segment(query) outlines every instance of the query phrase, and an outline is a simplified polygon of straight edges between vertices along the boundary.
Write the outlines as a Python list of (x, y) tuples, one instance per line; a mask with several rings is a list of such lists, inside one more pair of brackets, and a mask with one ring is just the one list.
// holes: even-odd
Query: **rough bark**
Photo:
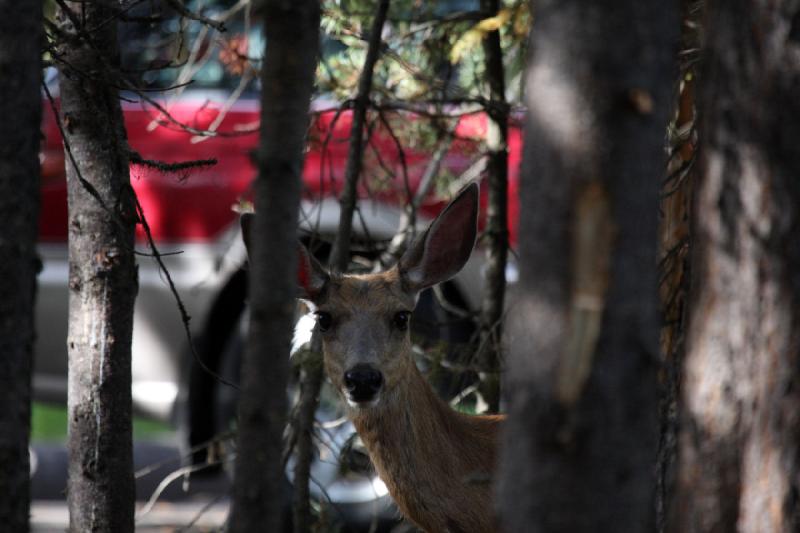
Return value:
[(293, 328), (297, 280), (297, 225), (302, 186), (302, 173), (308, 117), (318, 53), (320, 6), (317, 0), (267, 0), (259, 3), (268, 43), (262, 73), (261, 137), (258, 152), (259, 173), (255, 183), (256, 214), (250, 247), (250, 307), (251, 313), (248, 343), (242, 368), (242, 391), (239, 407), (239, 429), (233, 505), (229, 528), (233, 532), (282, 531), (282, 513), (286, 500), (286, 485), (282, 462), (283, 434), (287, 417), (286, 392), (290, 346)]
[[(328, 261), (329, 267), (332, 271), (345, 272), (349, 264), (352, 222), (357, 202), (357, 187), (363, 165), (365, 121), (370, 102), (373, 74), (381, 49), (383, 28), (388, 12), (390, 0), (380, 0), (371, 26), (365, 63), (360, 74), (357, 90), (353, 105), (353, 114), (348, 155), (340, 204), (341, 208), (339, 224)], [(323, 377), (322, 351), (319, 336), (316, 331), (313, 336), (311, 349), (302, 365), (300, 377), (300, 399), (295, 424), (297, 460), (294, 473), (294, 532), (299, 533), (311, 532), (313, 523), (309, 490), (311, 461), (314, 454), (313, 429)]]
[(34, 296), (38, 260), (36, 255), (37, 219), (39, 204), (39, 147), (41, 111), (40, 87), (41, 73), (40, 51), (43, 25), (41, 3), (20, 3), (9, 0), (0, 0), (0, 13), (6, 14), (0, 22), (0, 116), (8, 117), (0, 123), (0, 377), (0, 467), (0, 522), (11, 531), (28, 532), (29, 500), (30, 492), (28, 447), (30, 420), (32, 350), (34, 338)]
[(69, 317), (68, 342), (69, 374), (68, 406), (69, 418), (68, 433), (69, 463), (68, 496), (71, 531), (101, 531), (132, 532), (134, 528), (134, 486), (132, 456), (131, 341), (134, 302), (137, 289), (137, 274), (133, 251), (136, 216), (134, 195), (129, 180), (127, 145), (121, 108), (112, 74), (119, 56), (113, 12), (107, 3), (69, 3), (70, 13), (60, 9), (57, 15), (62, 32), (72, 38), (58, 46), (59, 81), (61, 93), (61, 115), (66, 153), (69, 219)]
[(655, 464), (658, 433), (657, 373), (658, 361), (657, 279), (656, 262), (658, 191), (665, 163), (663, 148), (675, 73), (673, 66), (678, 34), (677, 2), (544, 0), (537, 3), (527, 93), (529, 110), (521, 184), (520, 279), (509, 336), (510, 348), (506, 387), (510, 414), (504, 442), (498, 502), (506, 531), (547, 532), (648, 532), (654, 529)]
[[(486, 271), (480, 319), (480, 344), (478, 359), (481, 375), (480, 391), (491, 413), (499, 411), (500, 393), (500, 371), (503, 352), (502, 318), (503, 320), (506, 283), (505, 273), (508, 250), (508, 210), (507, 206), (508, 182), (508, 150), (507, 146), (508, 132), (509, 108), (505, 98), (505, 76), (499, 30), (488, 32), (483, 41), (487, 84), (489, 89), (489, 100), (486, 141), (488, 151), (487, 160), (488, 209), (483, 241), (486, 247)], [(496, 16), (499, 8), (499, 0), (481, 0), (481, 10), (491, 16)]]
[(692, 282), (682, 390), (682, 422), (679, 437), (678, 486), (668, 529), (678, 532), (787, 532), (800, 530), (800, 323), (800, 153), (796, 144), (800, 134), (800, 5), (797, 1), (753, 2), (736, 1), (707, 3), (704, 59), (698, 84), (701, 156), (693, 214)]

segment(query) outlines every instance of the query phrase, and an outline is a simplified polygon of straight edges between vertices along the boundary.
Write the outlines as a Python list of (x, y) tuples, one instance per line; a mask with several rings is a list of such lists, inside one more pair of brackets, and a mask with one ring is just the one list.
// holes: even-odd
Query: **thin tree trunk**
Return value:
[(316, 332), (312, 336), (311, 349), (305, 354), (305, 358), (301, 363), (299, 382), (300, 394), (294, 422), (294, 434), (296, 438), (295, 451), (296, 460), (294, 472), (293, 524), (295, 533), (306, 533), (313, 530), (314, 521), (311, 508), (310, 484), (311, 464), (315, 455), (313, 435), (316, 412), (319, 404), (319, 395), (323, 379), (323, 367), (321, 351), (321, 340)]
[[(350, 141), (343, 188), (340, 199), (341, 212), (338, 230), (333, 243), (328, 263), (332, 270), (346, 272), (349, 263), (352, 222), (357, 202), (357, 186), (363, 164), (364, 144), (364, 130), (375, 65), (380, 55), (382, 30), (388, 13), (389, 0), (380, 0), (371, 28), (365, 62), (360, 74), (357, 92), (354, 102)], [(310, 481), (310, 468), (314, 450), (313, 437), (313, 428), (323, 377), (323, 365), (320, 339), (315, 329), (312, 341), (312, 346), (303, 363), (300, 380), (301, 395), (295, 424), (297, 460), (294, 473), (294, 532), (305, 533), (312, 530), (313, 521), (311, 513), (309, 485)]]
[(529, 111), (521, 184), (520, 277), (512, 322), (506, 388), (510, 414), (505, 436), (498, 499), (505, 531), (546, 532), (651, 532), (654, 527), (655, 464), (658, 433), (657, 372), (658, 358), (657, 281), (656, 263), (658, 188), (664, 169), (664, 143), (675, 73), (673, 67), (678, 35), (677, 2), (543, 0), (537, 3), (527, 93)]
[(39, 206), (39, 148), (41, 109), (40, 87), (41, 75), (42, 3), (33, 2), (21, 3), (9, 0), (0, 0), (0, 73), (0, 115), (7, 118), (0, 123), (0, 406), (0, 503), (0, 523), (10, 531), (28, 532), (30, 481), (28, 449), (30, 424), (32, 350), (34, 338), (34, 296), (38, 261), (35, 249)]
[(659, 377), (660, 401), (660, 429), (658, 457), (656, 467), (656, 529), (658, 533), (665, 532), (669, 503), (674, 492), (677, 460), (678, 407), (686, 328), (686, 312), (689, 289), (690, 210), (697, 149), (695, 103), (696, 62), (700, 33), (699, 6), (703, 0), (681, 0), (682, 22), (680, 77), (676, 86), (677, 99), (675, 123), (669, 143), (671, 158), (667, 166), (667, 176), (661, 187), (659, 238), (659, 290), (661, 301), (662, 326), (660, 340), (660, 350), (663, 364)]
[(792, 1), (766, 2), (733, 1), (707, 3), (704, 58), (698, 83), (698, 96), (702, 119), (699, 129), (702, 150), (693, 209), (692, 289), (683, 373), (677, 493), (671, 511), (670, 531), (685, 533), (708, 532), (795, 532), (800, 530), (800, 282), (800, 154), (796, 145), (800, 134), (800, 100), (796, 89), (800, 84), (800, 5)]
[(345, 168), (344, 187), (340, 197), (341, 211), (337, 235), (331, 252), (330, 265), (333, 269), (342, 272), (346, 271), (349, 261), (349, 249), (352, 230), (352, 220), (357, 200), (357, 185), (363, 164), (364, 136), (366, 114), (369, 107), (374, 69), (380, 54), (382, 41), (381, 36), (391, 0), (380, 0), (370, 31), (367, 52), (364, 65), (360, 74), (357, 90), (353, 105), (353, 114), (347, 163)]
[[(505, 273), (508, 249), (508, 150), (507, 146), (509, 110), (505, 97), (505, 76), (499, 30), (488, 32), (483, 41), (487, 82), (489, 89), (489, 100), (486, 141), (488, 150), (487, 164), (488, 206), (484, 236), (487, 264), (480, 319), (480, 340), (478, 358), (481, 375), (481, 393), (491, 412), (499, 411), (500, 391), (500, 374), (503, 352), (502, 318), (503, 320), (506, 283)], [(499, 9), (499, 0), (481, 0), (481, 10), (491, 16), (496, 16)]]
[(230, 526), (231, 532), (283, 531), (283, 514), (287, 493), (282, 461), (283, 436), (287, 415), (286, 391), (290, 348), (293, 330), (297, 276), (297, 226), (302, 187), (302, 174), (309, 109), (318, 54), (320, 5), (317, 0), (266, 0), (259, 3), (268, 43), (262, 74), (261, 136), (258, 155), (259, 174), (255, 183), (256, 213), (250, 251), (250, 323), (248, 343), (242, 368), (242, 391), (239, 407), (239, 429), (233, 505)]
[(131, 342), (134, 301), (137, 290), (137, 275), (133, 251), (136, 216), (134, 194), (130, 185), (126, 140), (122, 112), (110, 70), (117, 64), (119, 55), (115, 22), (108, 23), (114, 13), (109, 4), (95, 3), (69, 3), (70, 12), (59, 11), (57, 16), (63, 32), (74, 39), (58, 44), (59, 81), (61, 94), (61, 122), (64, 127), (69, 213), (69, 308), (68, 355), (69, 359), (68, 430), (69, 464), (68, 497), (71, 532), (98, 531), (132, 532), (134, 528), (134, 486), (132, 457)]

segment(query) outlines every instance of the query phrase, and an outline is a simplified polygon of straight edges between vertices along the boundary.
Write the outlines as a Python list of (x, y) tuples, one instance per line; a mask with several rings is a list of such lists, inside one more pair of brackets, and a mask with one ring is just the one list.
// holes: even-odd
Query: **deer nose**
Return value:
[(348, 393), (349, 399), (356, 403), (372, 401), (379, 391), (383, 383), (383, 377), (381, 372), (368, 365), (359, 364), (346, 371), (344, 375), (344, 383)]

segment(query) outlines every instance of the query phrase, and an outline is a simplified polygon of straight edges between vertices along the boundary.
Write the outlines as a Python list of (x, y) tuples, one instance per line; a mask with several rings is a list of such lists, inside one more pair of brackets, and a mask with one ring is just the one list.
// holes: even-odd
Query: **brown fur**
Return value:
[(409, 334), (392, 328), (392, 318), (397, 311), (414, 309), (414, 297), (403, 286), (396, 268), (383, 273), (355, 276), (341, 276), (330, 279), (323, 294), (316, 303), (319, 310), (331, 313), (334, 325), (322, 336), (326, 370), (338, 391), (343, 391), (343, 371), (356, 363), (366, 362), (380, 369), (384, 376), (385, 384), (376, 405), (369, 407), (350, 407), (350, 416), (369, 453), (377, 471), (405, 516), (427, 532), (474, 533), (492, 532), (496, 530), (491, 498), (491, 478), (497, 459), (498, 433), (503, 416), (469, 416), (454, 411), (436, 395), (416, 367), (412, 357)]

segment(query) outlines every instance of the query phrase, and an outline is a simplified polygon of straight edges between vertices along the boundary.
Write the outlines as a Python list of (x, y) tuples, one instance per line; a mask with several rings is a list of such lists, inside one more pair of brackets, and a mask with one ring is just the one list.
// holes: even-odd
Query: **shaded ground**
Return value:
[[(169, 425), (138, 418), (134, 418), (134, 457), (135, 469), (139, 474), (136, 481), (137, 505), (137, 532), (156, 532), (163, 533), (175, 531), (194, 532), (218, 531), (227, 518), (231, 485), (229, 478), (224, 472), (193, 474), (189, 483), (184, 483), (184, 478), (179, 471), (183, 463), (177, 434)], [(33, 463), (31, 530), (35, 533), (63, 533), (68, 527), (69, 520), (65, 497), (67, 477), (67, 452), (65, 447), (67, 427), (65, 406), (34, 403), (32, 420)], [(339, 504), (327, 512), (334, 514), (328, 519), (338, 519), (333, 527), (338, 533), (405, 533), (416, 531), (401, 522), (397, 511), (393, 507), (382, 513), (383, 518), (373, 524), (374, 506)]]
[[(183, 476), (177, 474), (169, 476), (181, 467), (181, 456), (175, 439), (163, 438), (157, 441), (136, 441), (134, 448), (135, 469), (139, 471), (150, 466), (147, 473), (137, 478), (137, 531), (209, 531), (222, 525), (227, 515), (230, 482), (224, 473), (192, 477), (190, 483), (185, 485)], [(62, 443), (36, 443), (33, 447), (35, 470), (32, 480), (32, 508), (31, 527), (34, 532), (63, 532), (68, 525), (68, 516), (65, 501), (65, 492), (67, 473), (67, 451)], [(151, 507), (146, 502), (158, 491), (159, 496)]]

